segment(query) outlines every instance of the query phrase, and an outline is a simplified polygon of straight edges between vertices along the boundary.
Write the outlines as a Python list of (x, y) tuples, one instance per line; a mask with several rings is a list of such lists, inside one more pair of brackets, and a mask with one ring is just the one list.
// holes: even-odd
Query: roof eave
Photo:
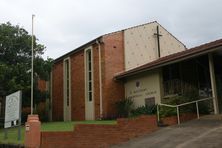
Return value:
[(88, 42), (73, 50), (59, 57), (53, 61), (54, 64), (67, 57), (72, 55), (73, 54), (82, 50), (86, 48), (91, 45), (96, 43), (96, 41), (101, 40), (102, 36), (100, 36)]

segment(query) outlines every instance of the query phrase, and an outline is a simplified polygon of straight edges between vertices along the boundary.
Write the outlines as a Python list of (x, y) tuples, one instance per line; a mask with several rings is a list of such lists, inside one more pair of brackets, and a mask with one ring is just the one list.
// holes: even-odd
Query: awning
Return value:
[(114, 77), (115, 80), (120, 80), (127, 77), (131, 76), (147, 71), (161, 67), (167, 65), (181, 61), (192, 58), (209, 53), (215, 51), (219, 49), (222, 49), (222, 39), (221, 39), (201, 45), (193, 48), (188, 49), (184, 51), (169, 55), (169, 56), (162, 57), (156, 60), (145, 64), (130, 70), (121, 72), (116, 74)]

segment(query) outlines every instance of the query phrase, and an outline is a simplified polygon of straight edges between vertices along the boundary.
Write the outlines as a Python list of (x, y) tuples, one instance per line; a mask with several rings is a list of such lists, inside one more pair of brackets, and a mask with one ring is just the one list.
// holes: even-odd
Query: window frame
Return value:
[(71, 106), (71, 64), (69, 56), (67, 59), (66, 57), (63, 61), (64, 69), (64, 77), (63, 75), (64, 79), (64, 96), (66, 100), (67, 101), (63, 103), (68, 107)]
[(86, 49), (85, 52), (85, 87), (86, 85), (85, 89), (86, 88), (85, 92), (86, 94), (86, 98), (87, 102), (93, 102), (93, 87), (94, 89), (93, 85), (94, 87), (93, 78), (93, 52), (92, 47), (90, 47)]

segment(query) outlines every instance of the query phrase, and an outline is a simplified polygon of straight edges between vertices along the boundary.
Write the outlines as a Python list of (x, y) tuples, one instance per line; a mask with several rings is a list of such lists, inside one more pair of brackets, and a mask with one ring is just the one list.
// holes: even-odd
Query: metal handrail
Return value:
[(190, 104), (196, 103), (197, 117), (199, 120), (199, 109), (198, 102), (205, 101), (205, 100), (209, 100), (213, 99), (211, 100), (215, 99), (212, 97), (208, 97), (210, 98), (206, 98), (197, 100), (184, 103), (176, 105), (162, 104), (163, 103), (157, 104), (157, 111), (158, 123), (160, 121), (159, 108), (159, 106), (163, 106), (175, 108), (177, 109), (177, 118), (178, 124), (180, 124), (179, 109), (179, 107), (184, 106)]

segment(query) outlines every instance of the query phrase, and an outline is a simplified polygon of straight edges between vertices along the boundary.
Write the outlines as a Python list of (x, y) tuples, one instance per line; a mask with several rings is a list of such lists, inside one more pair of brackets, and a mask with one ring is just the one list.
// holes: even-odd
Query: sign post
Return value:
[(7, 130), (8, 128), (18, 126), (18, 140), (21, 140), (21, 113), (22, 97), (22, 93), (21, 91), (17, 91), (17, 92), (11, 94), (7, 96), (6, 97), (5, 114), (5, 120), (4, 124), (5, 132), (5, 139), (7, 139)]

